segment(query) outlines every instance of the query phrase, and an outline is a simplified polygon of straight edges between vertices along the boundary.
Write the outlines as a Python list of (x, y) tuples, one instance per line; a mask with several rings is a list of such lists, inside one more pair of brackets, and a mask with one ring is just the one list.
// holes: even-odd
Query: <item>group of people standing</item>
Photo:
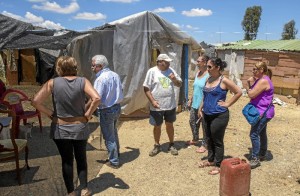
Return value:
[[(220, 173), (220, 167), (224, 157), (224, 137), (226, 128), (230, 117), (228, 108), (234, 104), (242, 95), (241, 89), (231, 80), (223, 76), (222, 72), (227, 67), (227, 63), (219, 58), (210, 58), (205, 55), (201, 55), (197, 60), (198, 71), (197, 71), (193, 85), (193, 93), (191, 99), (187, 102), (190, 109), (190, 118), (189, 122), (192, 133), (192, 139), (187, 141), (187, 145), (196, 145), (199, 141), (199, 133), (200, 125), (202, 124), (203, 139), (200, 147), (195, 151), (201, 153), (208, 152), (208, 159), (199, 163), (200, 168), (212, 166), (209, 174), (214, 175)], [(170, 67), (171, 58), (165, 54), (160, 54), (157, 59), (157, 66), (148, 70), (144, 84), (143, 84), (145, 93), (150, 103), (150, 118), (149, 123), (154, 126), (153, 130), (154, 140), (154, 148), (149, 152), (149, 156), (155, 156), (161, 151), (159, 142), (161, 133), (161, 126), (164, 120), (169, 141), (169, 146), (168, 150), (173, 155), (178, 155), (178, 151), (174, 145), (174, 130), (173, 123), (176, 119), (175, 86), (180, 87), (182, 82), (175, 70)], [(261, 118), (257, 124), (251, 126), (250, 136), (252, 144), (252, 153), (250, 158), (250, 165), (252, 169), (260, 166), (260, 161), (265, 158), (267, 150), (267, 136), (266, 132), (267, 124), (274, 116), (274, 107), (272, 103), (274, 88), (271, 79), (271, 72), (267, 67), (266, 63), (260, 62), (253, 67), (253, 76), (248, 81), (248, 83), (255, 82), (246, 89), (251, 103), (259, 110)], [(227, 98), (228, 90), (233, 94), (228, 100)]]
[[(87, 187), (87, 167), (86, 148), (89, 130), (88, 123), (95, 111), (99, 115), (100, 125), (108, 152), (108, 166), (115, 168), (120, 167), (120, 147), (117, 128), (117, 122), (121, 112), (121, 103), (123, 99), (122, 86), (119, 75), (109, 69), (107, 58), (103, 55), (95, 55), (92, 59), (91, 69), (97, 75), (93, 85), (86, 78), (77, 76), (77, 62), (73, 57), (65, 56), (59, 57), (56, 63), (56, 70), (58, 77), (51, 79), (37, 92), (32, 101), (32, 105), (45, 114), (52, 120), (50, 137), (54, 140), (61, 157), (63, 178), (69, 195), (76, 195), (73, 182), (73, 165), (74, 155), (77, 165), (77, 172), (82, 189), (81, 196), (91, 195), (91, 191)], [(202, 124), (203, 136), (201, 147), (195, 150), (200, 153), (208, 152), (208, 160), (199, 163), (199, 167), (214, 166), (209, 174), (219, 174), (221, 163), (224, 157), (224, 135), (229, 119), (229, 112), (228, 108), (234, 104), (242, 94), (241, 89), (230, 80), (221, 74), (227, 64), (219, 58), (213, 58), (203, 55), (197, 59), (198, 70), (196, 74), (193, 86), (193, 95), (188, 104), (190, 108), (190, 124), (192, 132), (192, 140), (188, 141), (188, 145), (198, 144), (200, 124)], [(182, 86), (182, 80), (175, 70), (170, 67), (172, 60), (167, 54), (160, 54), (157, 58), (157, 65), (149, 69), (143, 84), (145, 94), (150, 103), (150, 114), (149, 123), (153, 125), (154, 147), (148, 154), (152, 157), (161, 152), (160, 140), (162, 125), (165, 121), (166, 130), (169, 140), (168, 151), (173, 155), (178, 155), (178, 151), (174, 143), (174, 128), (173, 124), (176, 120), (176, 104), (175, 87)], [(274, 115), (274, 106), (269, 107), (268, 112), (264, 112), (271, 103), (274, 91), (274, 87), (268, 75), (269, 71), (265, 63), (257, 63), (253, 69), (254, 78), (249, 79), (249, 83), (254, 82), (247, 91), (252, 103), (258, 108), (262, 116), (260, 122), (251, 127), (252, 155), (250, 164), (253, 168), (260, 165), (260, 159), (265, 157), (267, 149), (267, 137), (266, 130), (267, 124)], [(46, 105), (45, 100), (52, 95), (53, 108)], [(234, 95), (226, 99), (228, 89)]]

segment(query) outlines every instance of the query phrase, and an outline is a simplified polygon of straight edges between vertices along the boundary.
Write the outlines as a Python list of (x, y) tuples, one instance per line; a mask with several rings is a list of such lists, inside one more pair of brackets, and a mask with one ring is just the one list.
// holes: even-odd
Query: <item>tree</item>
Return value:
[(245, 33), (244, 38), (244, 40), (254, 40), (256, 39), (258, 30), (260, 23), (261, 16), (262, 10), (261, 6), (255, 6), (251, 7), (248, 7), (246, 10), (243, 21), (242, 22), (242, 26)]
[(295, 39), (296, 37), (296, 33), (297, 35), (298, 31), (295, 27), (295, 22), (296, 21), (292, 20), (290, 21), (284, 25), (283, 31), (282, 34), (282, 40), (288, 40)]

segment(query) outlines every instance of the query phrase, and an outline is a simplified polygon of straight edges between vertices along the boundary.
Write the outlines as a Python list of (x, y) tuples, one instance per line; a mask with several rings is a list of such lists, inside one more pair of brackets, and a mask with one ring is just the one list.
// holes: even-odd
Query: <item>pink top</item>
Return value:
[[(274, 87), (272, 83), (272, 82), (268, 76), (264, 76), (263, 78), (267, 80), (269, 82), (270, 88), (269, 90), (265, 91), (264, 91), (256, 97), (252, 99), (251, 100), (250, 102), (257, 108), (260, 113), (260, 115), (264, 115), (263, 114), (267, 109), (270, 103), (271, 105), (267, 112), (266, 113), (266, 118), (270, 119), (274, 117), (275, 113), (274, 105), (272, 103), (274, 91)], [(256, 85), (259, 80), (259, 79), (255, 81), (255, 82), (251, 87), (252, 90), (255, 85)]]

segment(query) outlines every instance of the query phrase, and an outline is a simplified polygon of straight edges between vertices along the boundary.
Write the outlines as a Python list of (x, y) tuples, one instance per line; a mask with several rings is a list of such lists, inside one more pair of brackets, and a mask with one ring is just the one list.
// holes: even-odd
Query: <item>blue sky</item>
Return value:
[(296, 23), (296, 27), (299, 31), (296, 37), (300, 39), (300, 17), (299, 11), (300, 4), (300, 0), (287, 0), (283, 1), (277, 0), (58, 0), (54, 1), (40, 0), (0, 0), (0, 13), (9, 16), (44, 27), (57, 29), (64, 28), (80, 31), (87, 30), (124, 17), (133, 14), (144, 11), (153, 11), (169, 22), (177, 26), (183, 31), (195, 38), (199, 42), (204, 41), (211, 44), (237, 41), (243, 39), (244, 35), (241, 24), (247, 7), (258, 5), (262, 7), (262, 14), (257, 39), (266, 40), (276, 40), (280, 39), (284, 24), (294, 19)]

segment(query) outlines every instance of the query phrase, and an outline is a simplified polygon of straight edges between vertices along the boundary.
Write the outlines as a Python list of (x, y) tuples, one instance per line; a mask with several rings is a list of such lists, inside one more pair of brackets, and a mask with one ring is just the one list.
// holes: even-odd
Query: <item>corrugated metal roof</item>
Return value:
[(298, 39), (294, 39), (296, 40), (262, 40), (244, 41), (246, 40), (236, 42), (226, 46), (222, 46), (215, 48), (218, 50), (224, 50), (228, 49), (239, 50), (266, 50), (271, 51), (269, 50), (282, 51), (295, 51), (300, 52), (300, 40)]

